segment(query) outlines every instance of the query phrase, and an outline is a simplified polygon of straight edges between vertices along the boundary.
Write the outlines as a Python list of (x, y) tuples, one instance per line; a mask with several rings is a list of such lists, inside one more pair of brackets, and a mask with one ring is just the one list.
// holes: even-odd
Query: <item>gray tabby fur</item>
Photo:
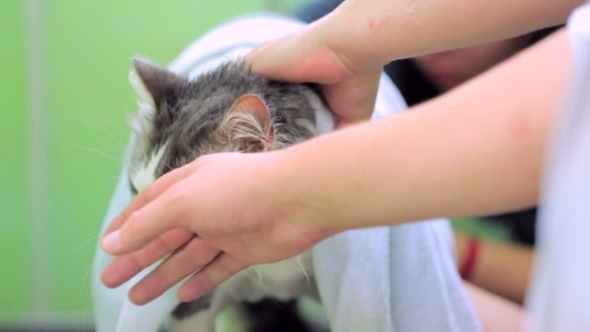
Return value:
[[(134, 70), (130, 75), (130, 80), (140, 99), (140, 109), (131, 122), (136, 139), (130, 158), (130, 188), (135, 193), (142, 190), (153, 181), (171, 170), (182, 166), (205, 154), (229, 151), (256, 152), (268, 149), (281, 149), (319, 134), (315, 131), (317, 110), (324, 107), (313, 87), (302, 84), (291, 84), (272, 81), (251, 73), (241, 60), (229, 62), (190, 81), (146, 60), (134, 59)], [(270, 297), (275, 301), (289, 301), (305, 294), (319, 300), (314, 281), (310, 276), (312, 272), (311, 256), (309, 252), (294, 259), (252, 267), (231, 278), (212, 292), (195, 301), (179, 305), (171, 314), (173, 318), (172, 331), (214, 331), (214, 321), (217, 313), (228, 306), (246, 302), (256, 302)], [(239, 98), (246, 95), (256, 95), (263, 101), (270, 114), (270, 129), (272, 136), (272, 146), (266, 148), (263, 141), (269, 134), (264, 132), (264, 124), (257, 121), (256, 116), (241, 116), (237, 121), (229, 116), (229, 111)], [(264, 317), (250, 317), (244, 324), (254, 331), (255, 321)]]

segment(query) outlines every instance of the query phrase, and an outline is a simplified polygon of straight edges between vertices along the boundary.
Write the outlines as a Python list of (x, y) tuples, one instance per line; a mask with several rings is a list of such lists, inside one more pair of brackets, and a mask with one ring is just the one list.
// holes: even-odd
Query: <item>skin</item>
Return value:
[[(525, 300), (530, 279), (534, 257), (534, 251), (532, 248), (508, 243), (504, 243), (480, 240), (480, 249), (477, 262), (469, 282), (476, 286), (509, 300), (517, 304), (522, 305)], [(464, 262), (466, 254), (466, 249), (468, 240), (468, 236), (461, 234), (455, 234), (455, 240), (459, 262)]]
[[(439, 89), (444, 92), (462, 84), (512, 56), (528, 46), (528, 35), (520, 37), (454, 50), (421, 56), (412, 59), (412, 61), (427, 79)], [(534, 252), (532, 248), (509, 243), (493, 242), (480, 240), (480, 249), (474, 271), (469, 281), (475, 286), (521, 305), (524, 301), (528, 287), (532, 265)], [(455, 233), (455, 241), (460, 267), (465, 258), (468, 237), (460, 233)]]
[(464, 282), (465, 288), (473, 304), (482, 324), (483, 331), (506, 332), (523, 331), (526, 326), (527, 318), (526, 313), (519, 306), (500, 297), (479, 288), (470, 283)]
[[(113, 221), (102, 244), (105, 251), (118, 257), (103, 273), (103, 282), (110, 287), (116, 287), (158, 259), (174, 251), (170, 258), (131, 290), (130, 299), (137, 304), (147, 303), (193, 271), (205, 266), (180, 288), (179, 297), (184, 301), (195, 299), (250, 265), (271, 262), (292, 257), (327, 237), (345, 230), (414, 221), (444, 216), (487, 215), (529, 207), (537, 203), (546, 140), (563, 96), (571, 68), (571, 54), (566, 34), (561, 31), (470, 82), (446, 94), (393, 117), (357, 125), (322, 136), (284, 150), (255, 154), (218, 154), (205, 156), (164, 176), (139, 194), (125, 211)], [(184, 266), (182, 272), (173, 266)]]
[(356, 68), (359, 63), (368, 65), (378, 63), (382, 64), (402, 58), (413, 57), (503, 40), (518, 36), (550, 26), (554, 26), (564, 22), (574, 8), (585, 2), (581, 0), (546, 1), (542, 0), (517, 1), (505, 0), (470, 2), (462, 0), (432, 1), (398, 0), (399, 1), (377, 0), (369, 1), (353, 0), (344, 2), (324, 19), (316, 22), (326, 28), (321, 31), (334, 49), (339, 50), (346, 54), (346, 63), (351, 64), (350, 68)]
[(526, 37), (514, 38), (460, 49), (441, 52), (417, 57), (411, 60), (421, 72), (439, 89), (444, 92), (453, 88), (484, 72), (499, 63), (507, 59), (528, 46)]
[(253, 71), (275, 79), (293, 82), (313, 82), (320, 83), (329, 106), (337, 115), (339, 128), (369, 119), (374, 104), (379, 75), (383, 66), (391, 61), (500, 41), (552, 26), (563, 24), (572, 10), (585, 1), (579, 0), (547, 1), (543, 0), (486, 0), (482, 1), (448, 0), (443, 2), (412, 0), (387, 1), (383, 0), (347, 0), (323, 18), (314, 22), (301, 31), (267, 43), (256, 49), (249, 58)]

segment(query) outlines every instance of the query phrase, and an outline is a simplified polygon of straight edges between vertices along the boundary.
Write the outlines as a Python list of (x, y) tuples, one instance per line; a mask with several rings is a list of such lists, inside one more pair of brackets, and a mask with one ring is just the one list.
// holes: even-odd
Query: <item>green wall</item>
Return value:
[(31, 313), (87, 313), (91, 311), (90, 290), (90, 271), (99, 229), (120, 169), (120, 161), (128, 134), (125, 116), (135, 110), (135, 100), (127, 79), (131, 57), (138, 54), (163, 63), (169, 62), (186, 46), (207, 29), (235, 15), (270, 8), (278, 9), (293, 8), (296, 1), (233, 0), (220, 2), (206, 1), (134, 1), (1, 0), (0, 5), (0, 146), (2, 160), (0, 174), (1, 191), (0, 208), (0, 322)]
[(0, 38), (2, 42), (0, 48), (0, 105), (0, 232), (0, 316), (30, 309), (31, 286), (29, 287), (32, 268), (31, 244), (27, 235), (30, 231), (31, 224), (27, 200), (29, 189), (27, 154), (28, 143), (26, 101), (26, 80), (25, 71), (26, 67), (24, 29), (23, 4), (18, 1), (5, 1), (0, 4)]

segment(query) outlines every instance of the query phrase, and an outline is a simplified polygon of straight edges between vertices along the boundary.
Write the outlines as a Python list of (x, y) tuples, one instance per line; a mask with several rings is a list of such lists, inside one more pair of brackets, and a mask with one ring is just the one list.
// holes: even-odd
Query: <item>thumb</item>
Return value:
[(370, 120), (374, 110), (380, 80), (381, 72), (376, 70), (376, 72), (354, 76), (337, 84), (322, 86), (322, 92), (330, 108), (335, 114), (337, 118), (337, 129), (362, 122)]
[(253, 49), (245, 58), (246, 65), (255, 73), (268, 78), (287, 82), (300, 83), (309, 82), (323, 84), (333, 84), (345, 78), (347, 74), (347, 69), (336, 53), (328, 47), (319, 34), (315, 32), (312, 24), (298, 31), (262, 44)]

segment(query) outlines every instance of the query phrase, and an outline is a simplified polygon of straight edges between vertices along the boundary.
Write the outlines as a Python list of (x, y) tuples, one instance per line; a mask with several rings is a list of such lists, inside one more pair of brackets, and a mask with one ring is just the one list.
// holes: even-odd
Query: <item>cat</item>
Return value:
[[(221, 152), (255, 153), (280, 149), (302, 142), (323, 133), (319, 122), (329, 114), (321, 96), (314, 85), (277, 82), (254, 74), (249, 70), (241, 58), (229, 61), (190, 80), (152, 62), (139, 58), (134, 58), (130, 81), (140, 99), (140, 109), (130, 121), (136, 137), (130, 155), (128, 172), (130, 180), (129, 186), (134, 195), (167, 172), (191, 162), (202, 155)], [(313, 276), (312, 255), (310, 250), (294, 258), (270, 264), (253, 266), (237, 274), (206, 295), (194, 301), (180, 304), (172, 313), (171, 332), (199, 331), (206, 332), (215, 331), (215, 319), (219, 312), (230, 306), (242, 307), (241, 315), (245, 317), (243, 324), (250, 331), (263, 331), (261, 320), (270, 319), (273, 310), (287, 310), (296, 311), (293, 301), (302, 296), (307, 296), (319, 302), (319, 295)], [(252, 314), (257, 310), (247, 309), (248, 303), (258, 303), (258, 309), (264, 308), (262, 316)], [(311, 329), (300, 322), (299, 332)], [(280, 331), (285, 329), (276, 327), (267, 331)]]

